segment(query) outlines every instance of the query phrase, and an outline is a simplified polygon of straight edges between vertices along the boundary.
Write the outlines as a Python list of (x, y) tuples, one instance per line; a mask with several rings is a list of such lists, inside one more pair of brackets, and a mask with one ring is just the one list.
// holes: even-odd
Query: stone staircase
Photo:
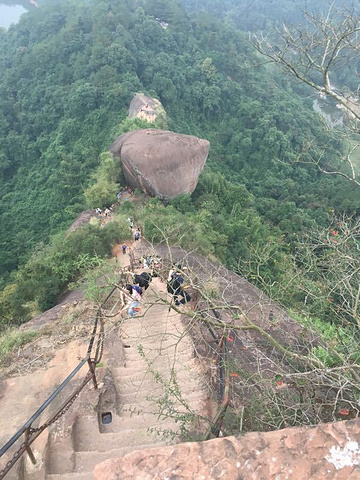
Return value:
[[(201, 368), (194, 355), (194, 346), (181, 321), (181, 316), (160, 300), (167, 297), (166, 287), (158, 278), (154, 278), (148, 290), (144, 293), (139, 317), (129, 318), (125, 316), (117, 333), (112, 333), (112, 358), (104, 359), (105, 364), (108, 360), (106, 385), (112, 401), (103, 402), (96, 411), (80, 398), (80, 405), (75, 402), (72, 413), (64, 416), (50, 431), (45, 458), (44, 476), (24, 475), (26, 480), (43, 478), (48, 480), (93, 479), (92, 471), (95, 465), (109, 458), (122, 456), (131, 451), (155, 446), (179, 443), (186, 433), (193, 432), (197, 430), (196, 414), (203, 415), (205, 411), (207, 394)], [(108, 418), (111, 414), (111, 423), (102, 422), (102, 418)]]

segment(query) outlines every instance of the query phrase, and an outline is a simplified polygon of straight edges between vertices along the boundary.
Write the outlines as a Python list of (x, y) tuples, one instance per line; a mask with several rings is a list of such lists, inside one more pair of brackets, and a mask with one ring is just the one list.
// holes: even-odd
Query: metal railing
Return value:
[[(72, 405), (82, 390), (91, 379), (94, 384), (94, 388), (98, 389), (95, 371), (102, 358), (103, 354), (105, 330), (104, 320), (102, 311), (118, 286), (114, 286), (100, 306), (96, 314), (92, 331), (86, 355), (53, 393), (38, 409), (31, 417), (9, 440), (0, 450), (0, 459), (20, 438), (24, 437), (23, 441), (14, 453), (12, 457), (0, 471), (0, 480), (2, 480), (5, 476), (20, 458), (26, 451), (32, 463), (35, 464), (36, 460), (30, 446), (42, 432), (60, 418)], [(41, 425), (37, 427), (33, 427), (34, 423), (87, 363), (88, 370), (83, 380), (54, 413)], [(117, 282), (120, 284), (124, 278), (125, 272), (129, 268), (124, 268)]]

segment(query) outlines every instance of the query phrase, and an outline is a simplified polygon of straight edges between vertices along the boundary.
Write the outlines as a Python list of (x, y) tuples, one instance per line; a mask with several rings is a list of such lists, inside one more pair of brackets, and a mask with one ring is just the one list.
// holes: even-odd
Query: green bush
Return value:
[(8, 328), (1, 334), (0, 339), (0, 364), (10, 354), (17, 348), (21, 347), (33, 339), (37, 334), (37, 332), (33, 331), (20, 332), (14, 329)]
[(93, 175), (92, 178), (95, 183), (86, 189), (84, 193), (87, 205), (91, 208), (109, 206), (115, 201), (117, 193), (119, 189), (119, 183), (121, 170), (118, 160), (112, 157), (112, 155), (108, 152), (103, 152), (100, 157), (100, 164), (96, 171)]
[(125, 214), (117, 217), (102, 228), (97, 226), (87, 225), (65, 236), (61, 235), (54, 237), (49, 245), (39, 247), (25, 265), (15, 274), (13, 283), (4, 288), (0, 295), (0, 312), (3, 318), (1, 322), (3, 325), (24, 323), (30, 316), (30, 309), (28, 305), (35, 303), (41, 311), (48, 309), (56, 303), (58, 296), (66, 287), (69, 283), (79, 279), (87, 272), (99, 266), (105, 258), (111, 254), (113, 245), (131, 237)]

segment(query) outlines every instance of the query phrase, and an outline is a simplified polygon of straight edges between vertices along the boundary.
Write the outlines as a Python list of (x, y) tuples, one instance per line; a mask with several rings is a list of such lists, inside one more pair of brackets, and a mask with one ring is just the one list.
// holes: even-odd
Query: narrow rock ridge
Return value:
[[(180, 442), (184, 431), (194, 432), (196, 428), (193, 423), (197, 415), (207, 416), (208, 393), (202, 370), (195, 357), (192, 340), (185, 333), (180, 314), (170, 310), (168, 305), (159, 300), (168, 296), (164, 283), (158, 278), (154, 278), (144, 296), (139, 317), (121, 319), (121, 325), (118, 330), (113, 332), (110, 347), (104, 360), (105, 371), (96, 412), (91, 406), (97, 398), (80, 398), (81, 404), (73, 414), (51, 429), (48, 447), (48, 461), (44, 480), (92, 479), (94, 466), (106, 459), (122, 456), (134, 450), (155, 446), (165, 446)], [(107, 424), (100, 421), (105, 417), (112, 420)], [(39, 480), (39, 476), (30, 479)]]

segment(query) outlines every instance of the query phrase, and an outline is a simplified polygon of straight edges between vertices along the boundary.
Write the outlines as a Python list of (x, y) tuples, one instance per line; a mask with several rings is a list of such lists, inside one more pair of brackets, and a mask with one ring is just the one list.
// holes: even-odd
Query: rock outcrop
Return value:
[(90, 223), (93, 218), (98, 218), (94, 209), (90, 209), (85, 211), (80, 214), (69, 228), (67, 232), (68, 233), (70, 233), (76, 230), (82, 226)]
[(215, 480), (219, 479), (270, 480), (318, 480), (322, 479), (345, 480), (360, 478), (360, 424), (359, 420), (321, 425), (314, 427), (290, 428), (266, 433), (262, 432), (250, 433), (238, 438), (230, 437), (195, 443), (184, 443), (173, 446), (134, 451), (120, 458), (110, 459), (96, 466), (94, 472), (94, 480), (110, 480), (120, 478), (124, 480), (166, 479), (173, 480)]
[(164, 120), (166, 116), (165, 111), (160, 101), (154, 98), (146, 96), (142, 93), (137, 93), (133, 99), (130, 104), (128, 118), (138, 118), (146, 120), (149, 122), (154, 122), (158, 116), (163, 116)]
[(111, 153), (121, 159), (123, 172), (127, 183), (133, 188), (139, 188), (150, 196), (156, 196), (163, 200), (167, 200), (183, 193), (192, 193), (195, 188), (209, 152), (210, 143), (206, 140), (200, 139), (194, 136), (180, 134), (168, 131), (154, 129), (135, 130), (117, 138), (110, 147)]

